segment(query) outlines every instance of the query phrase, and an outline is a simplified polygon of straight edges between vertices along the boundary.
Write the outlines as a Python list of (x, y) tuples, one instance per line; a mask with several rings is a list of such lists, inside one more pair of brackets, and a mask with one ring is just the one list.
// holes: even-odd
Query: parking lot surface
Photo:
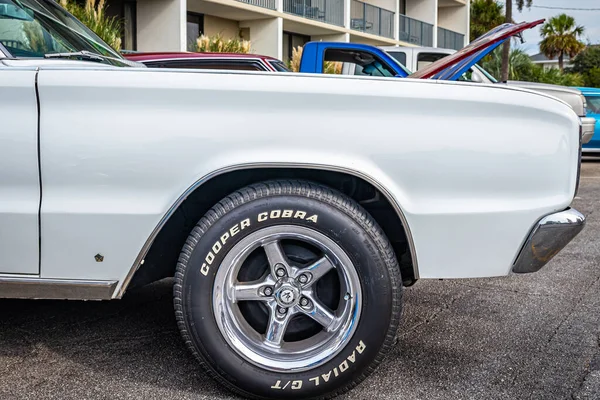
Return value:
[[(589, 217), (584, 231), (541, 271), (535, 274), (490, 279), (446, 281), (421, 281), (405, 291), (405, 307), (399, 341), (387, 359), (369, 379), (343, 398), (348, 399), (576, 399), (600, 399), (600, 162), (584, 162), (581, 184), (574, 206)], [(181, 340), (173, 317), (170, 281), (164, 281), (130, 293), (121, 301), (99, 302), (0, 300), (0, 400), (22, 399), (232, 399), (236, 398), (209, 379), (198, 367)]]

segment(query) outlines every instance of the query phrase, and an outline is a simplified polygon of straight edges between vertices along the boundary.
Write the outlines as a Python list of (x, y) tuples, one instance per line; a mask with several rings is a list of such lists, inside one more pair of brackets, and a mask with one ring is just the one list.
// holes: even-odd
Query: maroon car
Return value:
[(160, 68), (206, 69), (244, 70), (257, 71), (289, 72), (289, 70), (282, 61), (275, 58), (261, 55), (249, 54), (225, 53), (205, 53), (183, 52), (156, 52), (154, 53), (129, 53), (123, 55), (129, 60), (142, 63), (149, 67)]

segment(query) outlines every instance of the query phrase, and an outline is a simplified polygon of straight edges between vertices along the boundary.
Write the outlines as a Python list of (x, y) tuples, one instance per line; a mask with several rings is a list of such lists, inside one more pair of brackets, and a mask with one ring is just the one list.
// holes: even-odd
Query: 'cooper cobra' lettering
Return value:
[(229, 238), (234, 236), (242, 230), (250, 226), (250, 219), (248, 218), (243, 220), (239, 223), (234, 225), (226, 232), (220, 236), (219, 240), (212, 245), (211, 249), (205, 257), (204, 260), (205, 262), (201, 265), (200, 271), (202, 275), (207, 276), (210, 270), (210, 267), (214, 260), (216, 255), (219, 253)]
[[(219, 240), (214, 243), (208, 253), (204, 258), (204, 262), (200, 269), (202, 275), (207, 276), (209, 272), (216, 255), (220, 252), (228, 240), (237, 235), (238, 233), (246, 228), (251, 226), (251, 218), (246, 218), (233, 226), (227, 231), (220, 236)], [(290, 218), (303, 220), (317, 223), (318, 219), (318, 215), (316, 214), (309, 215), (306, 211), (285, 209), (275, 209), (268, 211), (259, 213), (256, 218), (257, 222), (263, 222), (272, 219)]]

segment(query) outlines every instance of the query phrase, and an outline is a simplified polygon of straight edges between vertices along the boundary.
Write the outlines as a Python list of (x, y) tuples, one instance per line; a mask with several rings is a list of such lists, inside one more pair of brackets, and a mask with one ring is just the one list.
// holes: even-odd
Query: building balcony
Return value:
[[(339, 26), (344, 26), (344, 0), (283, 0), (283, 12), (326, 23)], [(247, 0), (250, 1), (264, 1), (262, 0)]]
[(399, 15), (399, 40), (422, 46), (433, 46), (433, 25), (428, 23), (411, 18), (404, 15)]
[(352, 0), (351, 5), (351, 15), (350, 28), (354, 30), (385, 37), (394, 38), (394, 13), (391, 11), (355, 0)]
[(276, 8), (276, 0), (236, 0), (250, 5), (266, 8), (268, 9), (275, 10)]
[(464, 35), (444, 28), (438, 27), (438, 36), (437, 40), (438, 44), (438, 47), (451, 49), (458, 50), (464, 47)]

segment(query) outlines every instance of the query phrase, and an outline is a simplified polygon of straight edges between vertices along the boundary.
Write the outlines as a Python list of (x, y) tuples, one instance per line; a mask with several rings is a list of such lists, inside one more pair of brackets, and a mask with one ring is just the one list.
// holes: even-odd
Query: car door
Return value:
[(40, 202), (40, 188), (38, 154), (38, 112), (35, 85), (36, 69), (20, 69), (4, 66), (0, 60), (0, 155), (0, 274), (39, 274), (39, 251), (40, 247), (38, 217)]
[(583, 145), (583, 149), (588, 149), (600, 150), (600, 93), (596, 94), (587, 94), (586, 92), (585, 96), (587, 105), (586, 116), (595, 118), (596, 122), (594, 134), (592, 138), (588, 143)]

